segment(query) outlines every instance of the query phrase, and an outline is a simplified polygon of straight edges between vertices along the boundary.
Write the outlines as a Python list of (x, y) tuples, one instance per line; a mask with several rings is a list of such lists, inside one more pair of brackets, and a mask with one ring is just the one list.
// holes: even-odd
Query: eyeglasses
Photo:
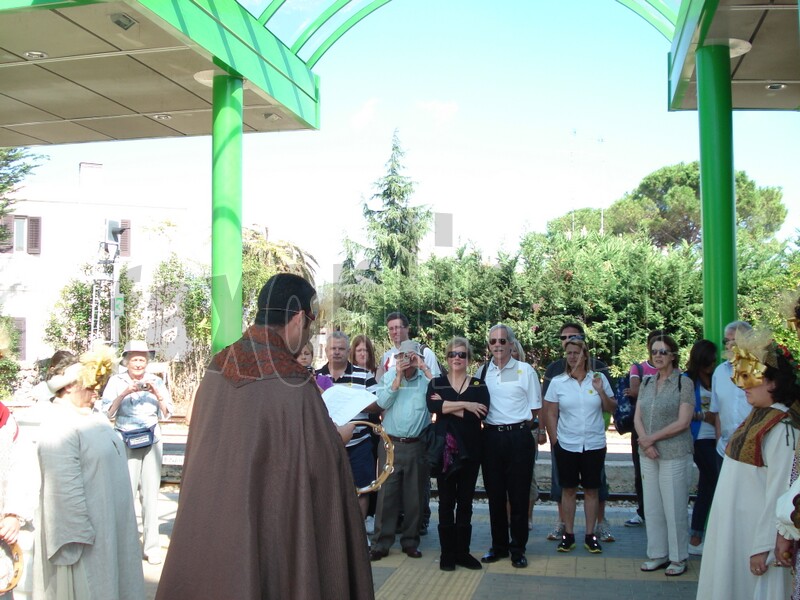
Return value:
[(652, 355), (667, 356), (673, 354), (673, 352), (669, 350), (663, 349), (654, 349), (650, 351)]
[(447, 353), (447, 358), (451, 358), (449, 359), (455, 358), (466, 359), (467, 357), (467, 352), (463, 351), (451, 351)]
[(490, 345), (494, 345), (498, 343), (501, 345), (505, 345), (506, 344), (508, 340), (505, 338), (492, 338), (488, 341)]
[(569, 335), (560, 335), (559, 338), (561, 341), (570, 340), (577, 340), (581, 341), (585, 340), (585, 336), (581, 334), (573, 334)]
[(723, 338), (723, 345), (727, 345), (728, 343), (732, 343), (736, 341), (734, 340), (736, 339), (724, 337), (726, 338)]

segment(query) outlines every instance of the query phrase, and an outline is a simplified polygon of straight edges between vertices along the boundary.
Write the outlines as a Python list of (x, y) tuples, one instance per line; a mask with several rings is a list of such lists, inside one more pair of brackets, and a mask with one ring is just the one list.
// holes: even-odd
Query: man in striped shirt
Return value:
[[(364, 389), (374, 393), (376, 382), (370, 372), (349, 362), (348, 358), (349, 348), (349, 338), (343, 331), (333, 331), (328, 336), (326, 342), (326, 355), (328, 362), (316, 373), (330, 377), (334, 384)], [(369, 485), (376, 478), (376, 465), (372, 447), (369, 427), (362, 425), (357, 425), (352, 437), (346, 446), (355, 484), (359, 488)], [(374, 402), (353, 418), (353, 420), (369, 420), (369, 413), (379, 413), (381, 408)], [(363, 519), (367, 516), (369, 497), (366, 493), (358, 497)]]

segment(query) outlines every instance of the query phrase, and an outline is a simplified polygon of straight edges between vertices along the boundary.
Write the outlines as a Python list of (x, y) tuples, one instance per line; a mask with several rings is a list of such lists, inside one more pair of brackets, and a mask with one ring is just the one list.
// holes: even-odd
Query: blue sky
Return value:
[[(352, 30), (325, 55), (315, 68), (322, 81), (321, 131), (246, 135), (243, 222), (269, 226), (271, 238), (291, 240), (319, 258), (319, 280), (331, 280), (344, 236), (362, 238), (361, 200), (374, 194), (373, 183), (383, 174), (395, 128), (407, 153), (406, 172), (416, 183), (415, 203), (428, 205), (436, 212), (453, 213), (455, 244), (474, 242), (487, 255), (514, 250), (525, 231), (544, 231), (547, 221), (580, 207), (606, 207), (636, 186), (645, 175), (665, 165), (699, 158), (697, 114), (667, 112), (667, 40), (638, 16), (612, 0), (478, 2), (473, 0), (393, 0)], [(157, 204), (159, 195), (182, 195), (197, 203), (199, 219), (210, 219), (210, 137), (192, 139), (72, 145), (36, 149), (52, 157), (28, 182), (21, 195), (74, 183), (80, 161), (103, 163), (105, 182), (126, 181), (124, 186), (108, 188), (117, 198), (145, 198)], [(735, 165), (762, 186), (782, 186), (789, 216), (781, 234), (792, 235), (800, 220), (800, 175), (796, 159), (800, 128), (797, 113), (734, 113)]]

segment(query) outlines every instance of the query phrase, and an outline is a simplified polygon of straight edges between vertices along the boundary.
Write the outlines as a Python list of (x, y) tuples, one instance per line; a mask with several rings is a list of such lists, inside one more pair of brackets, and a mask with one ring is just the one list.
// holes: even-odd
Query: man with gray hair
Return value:
[[(522, 568), (528, 565), (525, 553), (528, 537), (527, 516), (533, 465), (534, 441), (530, 434), (529, 421), (535, 418), (542, 405), (539, 377), (531, 366), (512, 357), (511, 350), (515, 338), (512, 328), (503, 324), (497, 324), (490, 329), (488, 342), (492, 358), (478, 371), (477, 378), (485, 371), (485, 381), (490, 394), (490, 406), (484, 424), (484, 447), (482, 467), (484, 484), (489, 502), (492, 546), (482, 559), (483, 563), (492, 563), (510, 555), (513, 567)], [(506, 507), (507, 501), (510, 507), (510, 523)]]
[[(388, 555), (389, 549), (395, 540), (399, 513), (402, 505), (404, 513), (400, 534), (400, 544), (403, 552), (410, 558), (419, 558), (423, 555), (418, 548), (420, 540), (420, 523), (423, 515), (424, 487), (430, 475), (424, 459), (426, 448), (420, 434), (430, 422), (430, 414), (427, 409), (426, 395), (429, 382), (433, 377), (422, 356), (420, 345), (412, 340), (403, 340), (395, 357), (395, 365), (389, 369), (378, 385), (377, 392), (377, 404), (385, 410), (382, 423), (385, 430), (394, 444), (394, 471), (378, 492), (375, 528), (370, 555), (371, 561), (377, 561)], [(379, 449), (379, 462), (385, 463), (387, 450), (380, 444)]]
[[(373, 392), (376, 385), (375, 379), (367, 370), (352, 364), (348, 361), (349, 345), (349, 337), (343, 331), (332, 331), (326, 338), (326, 355), (329, 361), (315, 374), (328, 376), (335, 385), (343, 385), (353, 388), (358, 388)], [(345, 444), (356, 487), (361, 488), (369, 485), (376, 478), (376, 466), (373, 454), (369, 428), (364, 425), (357, 425), (350, 440)], [(365, 421), (369, 420), (369, 413), (380, 413), (380, 408), (373, 402), (351, 420)], [(366, 519), (369, 503), (369, 496), (363, 493), (359, 498), (359, 503), (362, 513), (362, 517)]]
[(745, 392), (734, 384), (731, 378), (733, 374), (733, 366), (730, 361), (732, 349), (737, 334), (744, 333), (752, 330), (752, 326), (744, 321), (734, 321), (725, 326), (723, 342), (726, 360), (717, 366), (713, 374), (712, 381), (711, 399), (709, 412), (716, 414), (717, 442), (717, 467), (721, 469), (726, 447), (732, 434), (747, 417), (751, 410), (751, 406), (747, 401)]

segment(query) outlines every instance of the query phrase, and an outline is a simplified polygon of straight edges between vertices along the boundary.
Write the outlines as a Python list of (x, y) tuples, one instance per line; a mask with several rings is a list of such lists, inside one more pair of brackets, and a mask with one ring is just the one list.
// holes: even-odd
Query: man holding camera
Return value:
[[(404, 516), (400, 533), (400, 542), (403, 552), (412, 559), (423, 556), (418, 549), (420, 538), (419, 531), (423, 508), (425, 484), (430, 474), (424, 463), (425, 444), (420, 437), (421, 432), (431, 422), (426, 402), (426, 394), (428, 383), (433, 377), (422, 356), (420, 345), (408, 339), (400, 343), (394, 364), (380, 381), (377, 391), (377, 403), (384, 411), (383, 426), (394, 445), (394, 471), (378, 492), (375, 529), (370, 557), (374, 562), (388, 555), (389, 550), (395, 539), (399, 510), (403, 506)], [(386, 451), (382, 444), (379, 448), (379, 463), (384, 464), (386, 459)]]

